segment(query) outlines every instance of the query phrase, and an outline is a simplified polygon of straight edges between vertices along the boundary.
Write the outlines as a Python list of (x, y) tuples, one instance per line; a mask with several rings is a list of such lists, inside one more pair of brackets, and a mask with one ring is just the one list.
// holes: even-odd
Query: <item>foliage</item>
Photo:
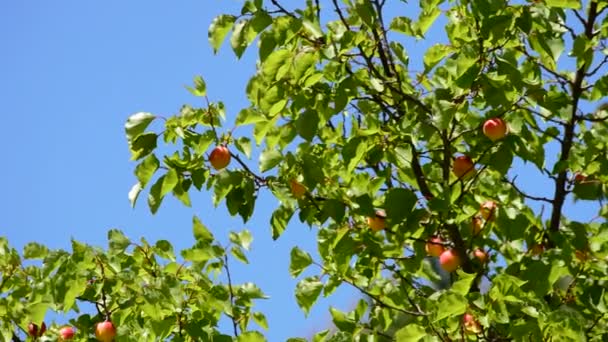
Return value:
[[(133, 206), (144, 191), (150, 211), (156, 212), (169, 193), (189, 207), (191, 191), (212, 191), (214, 205), (225, 203), (231, 215), (250, 220), (260, 191), (269, 191), (281, 202), (269, 219), (273, 239), (278, 239), (293, 219), (318, 228), (318, 254), (296, 248), (291, 253), (290, 275), (298, 278), (306, 268), (315, 267), (318, 275), (303, 277), (294, 290), (297, 303), (307, 313), (320, 295), (328, 296), (342, 285), (356, 288), (365, 296), (351, 313), (330, 309), (335, 328), (315, 334), (313, 341), (356, 341), (545, 340), (600, 341), (608, 338), (608, 275), (608, 207), (604, 203), (608, 187), (608, 109), (600, 103), (608, 93), (608, 76), (602, 74), (608, 58), (605, 1), (550, 0), (521, 3), (487, 0), (456, 1), (420, 0), (415, 18), (393, 14), (412, 13), (412, 5), (380, 0), (309, 1), (294, 11), (276, 1), (248, 0), (239, 15), (222, 15), (210, 23), (209, 42), (216, 53), (226, 39), (239, 59), (257, 41), (257, 70), (246, 87), (250, 106), (237, 113), (233, 126), (227, 125), (224, 103), (209, 101), (203, 77), (196, 77), (191, 93), (206, 100), (205, 107), (184, 106), (156, 132), (147, 127), (159, 118), (147, 112), (131, 115), (125, 127), (138, 181), (128, 194)], [(231, 284), (227, 254), (247, 263), (246, 252), (252, 238), (249, 232), (230, 233), (230, 247), (222, 247), (196, 217), (193, 224), (197, 244), (177, 257), (168, 241), (134, 243), (116, 230), (109, 231), (109, 249), (103, 250), (73, 241), (72, 251), (51, 251), (39, 244), (28, 244), (21, 255), (1, 239), (0, 329), (5, 340), (15, 339), (30, 321), (40, 322), (48, 309), (76, 313), (73, 323), (82, 339), (92, 336), (93, 324), (107, 318), (118, 324), (118, 340), (264, 341), (263, 333), (251, 329), (249, 321), (266, 328), (265, 316), (253, 310), (254, 300), (265, 297), (254, 284)], [(551, 182), (553, 195), (546, 197), (530, 194), (514, 181), (519, 171), (512, 166), (521, 161)], [(425, 251), (425, 242), (436, 235), (461, 259), (460, 270), (447, 275)], [(564, 205), (569, 198), (600, 204), (597, 218), (587, 222), (573, 221)], [(436, 41), (422, 56), (409, 55), (406, 46), (426, 40), (435, 22), (444, 25), (447, 42)], [(229, 146), (233, 163), (225, 170), (213, 171), (205, 154), (217, 145)], [(502, 139), (489, 139), (481, 132), (485, 120), (498, 117), (508, 123), (509, 134)], [(452, 172), (453, 159), (461, 154), (472, 158), (476, 172), (458, 179)], [(233, 319), (234, 331), (220, 333), (216, 326), (222, 313)], [(479, 247), (490, 254), (490, 263), (480, 262), (472, 252)], [(174, 145), (179, 151), (162, 157), (158, 144)], [(486, 200), (498, 204), (496, 212), (479, 212)], [(370, 230), (367, 218), (381, 220), (386, 224)], [(85, 303), (93, 303), (97, 314), (80, 312)], [(236, 135), (234, 127), (247, 126), (246, 134)], [(479, 234), (471, 227), (474, 221), (482, 225)], [(219, 273), (227, 275), (228, 283), (220, 283)], [(249, 160), (259, 155), (257, 167)], [(56, 336), (56, 326), (46, 335)]]

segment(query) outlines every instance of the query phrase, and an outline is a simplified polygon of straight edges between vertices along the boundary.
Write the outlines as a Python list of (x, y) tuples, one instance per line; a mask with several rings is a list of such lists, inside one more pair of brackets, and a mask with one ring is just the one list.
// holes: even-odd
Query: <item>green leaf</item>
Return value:
[(169, 241), (165, 240), (158, 240), (155, 245), (154, 248), (155, 248), (155, 252), (161, 257), (171, 261), (175, 261), (175, 255), (173, 247)]
[(193, 95), (202, 97), (206, 96), (206, 84), (204, 80), (201, 76), (196, 76), (194, 79), (194, 83), (195, 87), (194, 88), (188, 87), (187, 88)]
[(304, 279), (303, 279), (297, 284), (295, 292), (296, 299), (299, 306), (304, 312), (307, 317), (310, 309), (317, 299), (322, 290), (323, 285), (317, 277), (309, 277)]
[(296, 83), (300, 83), (304, 77), (308, 75), (313, 72), (314, 72), (315, 68), (315, 64), (318, 60), (317, 54), (313, 53), (307, 53), (303, 54), (298, 54), (293, 63), (293, 67), (291, 75)]
[(394, 224), (398, 224), (407, 217), (408, 217), (417, 201), (417, 197), (412, 191), (401, 188), (393, 188), (387, 191), (384, 209), (385, 208), (388, 220)]
[(217, 53), (220, 47), (226, 36), (230, 30), (236, 19), (236, 17), (232, 15), (220, 15), (215, 18), (210, 25), (208, 32), (208, 36), (209, 42), (215, 54)]
[(344, 219), (346, 208), (343, 202), (332, 199), (324, 201), (322, 210), (324, 214), (326, 214), (337, 222), (341, 222)]
[(552, 7), (564, 8), (573, 9), (580, 9), (581, 7), (581, 2), (577, 0), (548, 0), (545, 2), (547, 6)]
[(245, 264), (249, 264), (248, 258), (246, 256), (241, 248), (237, 246), (233, 246), (231, 249), (231, 254), (238, 260)]
[(312, 141), (317, 132), (318, 128), (319, 121), (319, 117), (317, 113), (311, 110), (310, 110), (301, 114), (298, 118), (296, 122), (296, 128), (299, 135), (308, 141)]
[(254, 130), (254, 137), (256, 141), (256, 144), (259, 146), (263, 140), (267, 135), (267, 134), (274, 126), (276, 121), (274, 120), (270, 120), (266, 121), (259, 122), (255, 125)]
[(363, 158), (368, 149), (367, 143), (363, 138), (356, 136), (348, 140), (344, 147), (342, 150), (342, 156), (344, 161), (347, 165), (347, 172), (353, 172), (354, 170), (359, 164)]
[(213, 242), (214, 238), (212, 234), (207, 228), (200, 220), (197, 216), (193, 216), (193, 234), (196, 240), (205, 243), (205, 244)]
[[(488, 293), (490, 298), (495, 301), (523, 302), (526, 296), (521, 288), (526, 284), (526, 281), (516, 277), (506, 274), (499, 274), (493, 279), (492, 286)], [(549, 285), (558, 278), (559, 275), (545, 273), (543, 278), (549, 278)], [(538, 273), (533, 276), (537, 277)]]
[(249, 20), (244, 19), (236, 23), (233, 28), (233, 32), (230, 40), (232, 48), (236, 56), (239, 58), (241, 57), (248, 45), (247, 42), (247, 33), (249, 25)]
[(525, 306), (527, 307), (523, 307), (521, 311), (529, 316), (534, 317), (532, 318), (537, 318), (539, 314), (537, 309), (535, 307), (531, 306)]
[[(233, 172), (220, 172), (214, 177), (215, 181), (214, 188), (213, 204), (217, 207), (222, 200), (234, 189), (235, 185), (238, 186), (241, 182), (240, 174)], [(233, 199), (238, 200), (239, 205), (241, 203), (240, 199), (233, 197)]]
[(429, 48), (426, 52), (423, 58), (424, 65), (425, 69), (425, 73), (429, 71), (448, 55), (452, 50), (451, 48), (445, 45), (441, 44), (436, 44)]
[(289, 270), (292, 277), (296, 277), (305, 269), (312, 263), (312, 259), (309, 253), (302, 251), (299, 247), (295, 246), (291, 251), (291, 256)]
[[(162, 177), (161, 176), (162, 180), (160, 192), (160, 196), (163, 197), (168, 193), (173, 190), (178, 183), (179, 180), (177, 172), (175, 169), (169, 169), (166, 174)], [(160, 178), (159, 181), (161, 180)]]
[(372, 86), (372, 88), (378, 92), (383, 92), (384, 90), (384, 86), (381, 80), (373, 77), (371, 78), (370, 79), (370, 83)]
[(251, 124), (266, 121), (266, 119), (263, 114), (259, 112), (249, 108), (248, 108), (241, 110), (238, 114), (235, 122), (237, 126)]
[(330, 331), (329, 329), (325, 329), (320, 332), (316, 333), (313, 337), (312, 342), (322, 342), (326, 341), (326, 338)]
[(217, 256), (210, 245), (203, 245), (203, 246), (186, 249), (181, 251), (181, 255), (186, 261), (199, 262), (205, 262)]
[(263, 152), (260, 156), (260, 170), (261, 172), (265, 172), (273, 168), (279, 164), (283, 158), (283, 157), (280, 151), (276, 150), (268, 150)]
[(503, 143), (498, 150), (491, 157), (490, 165), (495, 169), (502, 175), (506, 175), (511, 166), (513, 159), (513, 153), (510, 148), (508, 144)]
[(238, 342), (265, 342), (266, 340), (264, 336), (260, 332), (254, 331), (247, 331), (249, 332), (241, 333), (236, 340)]
[(152, 152), (156, 148), (158, 135), (152, 132), (147, 133), (141, 134), (136, 137), (129, 146), (132, 154), (132, 160), (137, 160), (142, 158), (146, 156)]
[(255, 323), (261, 327), (266, 330), (268, 330), (268, 325), (266, 317), (263, 313), (259, 312), (254, 312), (252, 316)]
[(67, 290), (65, 294), (63, 302), (64, 308), (64, 314), (72, 310), (76, 299), (81, 293), (83, 293), (86, 288), (87, 284), (85, 280), (77, 277), (70, 280), (66, 282)]
[(128, 142), (136, 138), (144, 132), (147, 127), (156, 117), (152, 114), (143, 112), (139, 112), (130, 116), (127, 120), (125, 127), (126, 134)]
[(440, 296), (439, 300), (437, 305), (442, 309), (437, 312), (434, 322), (437, 322), (448, 317), (458, 316), (465, 313), (468, 305), (468, 301), (462, 295), (455, 293), (451, 292), (447, 292)]
[(138, 182), (134, 184), (128, 194), (128, 198), (132, 208), (135, 206), (137, 199), (143, 188), (142, 184)]
[(271, 117), (273, 117), (280, 113), (285, 107), (288, 101), (287, 99), (280, 99), (280, 100), (273, 104), (268, 111), (268, 115)]
[(421, 325), (415, 324), (410, 323), (405, 326), (397, 331), (395, 335), (396, 341), (410, 342), (415, 342), (423, 340), (423, 337), (427, 336), (427, 332)]
[(573, 193), (576, 199), (583, 200), (597, 200), (602, 199), (603, 195), (602, 187), (602, 183), (598, 180), (588, 180), (583, 182), (575, 184), (573, 189)]
[(458, 281), (454, 282), (450, 290), (453, 292), (464, 296), (469, 293), (472, 284), (476, 277), (475, 273), (468, 274), (458, 270)]
[(270, 297), (266, 296), (260, 288), (254, 284), (250, 282), (248, 282), (243, 284), (238, 288), (237, 295), (244, 298), (253, 299), (266, 299)]
[(558, 335), (560, 341), (584, 341), (588, 340), (585, 331), (585, 320), (579, 312), (566, 306), (563, 306), (558, 309), (549, 313), (545, 319), (541, 320), (539, 326), (544, 335), (545, 339), (551, 339)]
[(109, 248), (112, 250), (121, 252), (125, 250), (131, 243), (131, 242), (121, 231), (116, 229), (113, 229), (109, 231), (108, 232)]
[(419, 17), (420, 19), (416, 24), (416, 29), (419, 34), (424, 35), (427, 31), (432, 25), (442, 12), (439, 7), (433, 7), (422, 12)]
[(272, 235), (273, 241), (279, 238), (286, 228), (288, 223), (293, 215), (294, 211), (293, 208), (282, 206), (273, 212), (271, 219)]
[(259, 33), (272, 23), (272, 17), (264, 11), (257, 11), (254, 16), (249, 19), (242, 19), (233, 26), (233, 32), (230, 41), (234, 52), (238, 58), (241, 58), (246, 49), (254, 40)]
[(356, 329), (357, 325), (355, 321), (351, 319), (344, 313), (330, 306), (329, 310), (332, 317), (332, 320), (336, 327), (341, 331), (348, 332), (352, 332)]
[(190, 179), (181, 178), (178, 182), (178, 183), (174, 188), (172, 192), (175, 197), (183, 204), (188, 207), (191, 207), (191, 203), (188, 191), (191, 181)]
[(250, 232), (250, 231), (246, 229), (238, 233), (232, 232), (230, 232), (229, 237), (230, 241), (235, 244), (247, 250), (249, 250), (250, 245), (253, 240), (253, 238)]
[(141, 185), (141, 187), (145, 187), (146, 185), (152, 177), (159, 167), (159, 161), (154, 154), (150, 154), (149, 156), (144, 159), (141, 163), (136, 166), (135, 170), (135, 174)]
[(49, 251), (49, 249), (45, 246), (38, 243), (33, 242), (29, 242), (31, 243), (26, 244), (23, 250), (23, 257), (26, 259), (43, 259), (48, 255)]
[(241, 137), (234, 141), (234, 143), (238, 150), (244, 154), (249, 160), (251, 157), (251, 151), (252, 147), (251, 144), (251, 140), (247, 137)]
[(262, 72), (264, 76), (274, 80), (280, 68), (285, 64), (290, 62), (293, 56), (292, 52), (288, 50), (284, 49), (276, 50), (269, 55), (265, 61), (262, 66)]
[(399, 16), (394, 18), (393, 18), (390, 24), (390, 29), (393, 31), (399, 32), (407, 35), (413, 37), (418, 36), (415, 32), (414, 26), (411, 19), (407, 17)]
[(371, 2), (367, 1), (360, 1), (355, 4), (355, 9), (357, 13), (366, 26), (371, 29), (375, 29), (375, 20), (377, 16), (376, 12), (372, 6)]
[[(35, 322), (42, 322), (44, 319), (47, 311), (51, 303), (45, 302), (35, 302), (33, 303), (29, 303), (27, 306), (27, 310), (30, 321)], [(8, 341), (12, 339), (7, 339), (7, 341)]]

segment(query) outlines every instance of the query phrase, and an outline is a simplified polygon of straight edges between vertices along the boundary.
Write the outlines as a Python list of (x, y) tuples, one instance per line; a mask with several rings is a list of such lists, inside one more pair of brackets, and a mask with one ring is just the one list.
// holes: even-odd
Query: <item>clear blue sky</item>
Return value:
[[(307, 336), (329, 325), (328, 302), (315, 306), (308, 321), (296, 304), (293, 293), (296, 282), (288, 274), (289, 251), (296, 243), (310, 251), (315, 251), (315, 234), (299, 224), (293, 224), (278, 242), (271, 242), (268, 219), (277, 202), (268, 196), (259, 201), (254, 218), (247, 224), (230, 218), (223, 206), (213, 210), (209, 193), (192, 193), (193, 208), (186, 208), (171, 198), (166, 199), (157, 215), (152, 216), (143, 201), (133, 210), (129, 205), (126, 194), (135, 181), (123, 129), (126, 118), (134, 112), (147, 111), (166, 116), (176, 112), (183, 103), (199, 104), (185, 89), (195, 75), (201, 75), (206, 79), (211, 100), (224, 100), (231, 118), (246, 105), (244, 93), (245, 82), (254, 71), (255, 55), (251, 49), (239, 63), (229, 49), (223, 49), (219, 56), (214, 56), (207, 42), (207, 29), (213, 17), (221, 13), (238, 13), (241, 1), (176, 1), (142, 0), (90, 2), (73, 0), (58, 1), (0, 1), (0, 98), (2, 125), (0, 144), (3, 152), (0, 179), (3, 191), (0, 197), (0, 235), (8, 237), (11, 244), (19, 248), (29, 241), (42, 242), (53, 248), (69, 249), (71, 237), (93, 244), (105, 246), (107, 229), (120, 228), (133, 240), (145, 235), (147, 240), (168, 239), (179, 249), (191, 246), (191, 216), (197, 215), (224, 241), (229, 230), (250, 229), (254, 235), (253, 250), (250, 255), (251, 266), (242, 267), (233, 262), (233, 274), (237, 282), (254, 281), (272, 298), (257, 307), (268, 315), (270, 330), (267, 334), (269, 341), (281, 341), (291, 336)], [(342, 309), (350, 308), (357, 298), (351, 290), (343, 290), (333, 296), (330, 302)], [(518, 178), (522, 187), (549, 194), (532, 175)], [(591, 219), (592, 213), (587, 206), (576, 214), (581, 219)]]

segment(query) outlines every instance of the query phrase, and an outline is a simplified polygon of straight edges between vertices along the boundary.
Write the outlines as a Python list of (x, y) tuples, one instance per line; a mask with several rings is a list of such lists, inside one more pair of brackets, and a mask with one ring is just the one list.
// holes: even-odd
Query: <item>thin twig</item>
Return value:
[(103, 312), (105, 316), (105, 319), (109, 321), (111, 312), (108, 308), (107, 299), (106, 293), (104, 287), (106, 279), (105, 272), (105, 268), (101, 259), (97, 255), (97, 262), (100, 268), (100, 270), (102, 278), (101, 291), (102, 301), (101, 305), (103, 309)]
[(230, 152), (231, 157), (235, 159), (245, 170), (245, 171), (253, 177), (259, 182), (263, 184), (267, 183), (265, 178), (258, 175), (251, 170), (242, 160), (238, 155), (232, 152)]
[(592, 76), (598, 72), (601, 68), (603, 66), (608, 62), (608, 55), (605, 55), (602, 61), (592, 70), (585, 73), (585, 76), (589, 77)]
[[(386, 308), (400, 312), (406, 314), (416, 316), (425, 316), (429, 314), (419, 311), (412, 311), (393, 306), (381, 300), (378, 296), (373, 294), (368, 291), (357, 285), (351, 280), (343, 276), (334, 274), (332, 275), (339, 277), (339, 279), (355, 288), (375, 301), (379, 305)], [(332, 272), (319, 263), (313, 261), (313, 264), (317, 266), (322, 269), (324, 273), (328, 274), (332, 274)]]
[(291, 17), (296, 18), (296, 16), (292, 13), (288, 11), (276, 0), (271, 0), (271, 3), (276, 7), (280, 10), (279, 11)]
[(515, 183), (517, 176), (510, 181), (505, 177), (503, 181), (508, 183), (522, 196), (531, 200), (539, 201), (543, 201), (552, 204), (553, 200), (550, 199), (545, 197), (541, 197), (529, 195), (524, 192), (517, 187)]
[(228, 265), (228, 259), (227, 255), (224, 255), (224, 268), (226, 271), (228, 283), (229, 293), (230, 299), (229, 297), (232, 312), (230, 316), (233, 324), (233, 328), (235, 337), (239, 337), (238, 330), (238, 321), (235, 317), (234, 312), (234, 306), (235, 298), (233, 289), (231, 276), (230, 271)]

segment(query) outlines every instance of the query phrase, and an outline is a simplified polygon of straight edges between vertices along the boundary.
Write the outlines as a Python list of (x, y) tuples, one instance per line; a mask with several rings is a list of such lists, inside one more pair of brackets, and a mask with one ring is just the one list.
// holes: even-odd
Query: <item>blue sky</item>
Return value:
[[(289, 251), (296, 243), (309, 251), (315, 251), (315, 234), (299, 224), (293, 224), (278, 242), (271, 242), (268, 219), (277, 202), (269, 196), (261, 197), (253, 219), (245, 225), (238, 219), (231, 219), (223, 207), (212, 209), (210, 193), (192, 193), (193, 208), (186, 208), (173, 199), (165, 200), (157, 215), (152, 216), (142, 200), (134, 210), (129, 207), (127, 193), (135, 180), (123, 129), (126, 118), (133, 113), (146, 110), (166, 117), (174, 113), (184, 104), (200, 104), (185, 89), (196, 75), (202, 75), (207, 82), (209, 97), (214, 101), (225, 101), (230, 118), (246, 105), (244, 91), (245, 83), (254, 71), (255, 51), (251, 48), (239, 63), (230, 49), (224, 49), (215, 57), (207, 42), (207, 29), (213, 17), (221, 13), (238, 13), (240, 1), (145, 1), (141, 0), (92, 2), (65, 0), (32, 2), (20, 1), (0, 1), (0, 89), (2, 129), (0, 136), (3, 158), (0, 174), (3, 190), (0, 196), (0, 235), (8, 237), (11, 244), (19, 248), (29, 241), (42, 242), (53, 248), (69, 248), (70, 238), (105, 246), (107, 229), (119, 228), (135, 241), (144, 235), (148, 241), (168, 238), (178, 250), (191, 245), (191, 217), (196, 214), (212, 229), (217, 237), (226, 240), (229, 230), (250, 229), (254, 235), (253, 250), (250, 255), (251, 266), (241, 267), (234, 261), (233, 277), (239, 282), (254, 280), (272, 298), (257, 307), (269, 317), (269, 341), (280, 341), (292, 336), (307, 336), (328, 326), (327, 301), (314, 307), (308, 321), (297, 306), (293, 294), (296, 282), (288, 274)], [(350, 290), (343, 290), (333, 296), (331, 302), (339, 308), (348, 309), (358, 297)], [(518, 178), (521, 187), (544, 193), (549, 190), (532, 175)], [(588, 204), (576, 213), (582, 219), (594, 217)], [(407, 49), (416, 54), (420, 46)]]

